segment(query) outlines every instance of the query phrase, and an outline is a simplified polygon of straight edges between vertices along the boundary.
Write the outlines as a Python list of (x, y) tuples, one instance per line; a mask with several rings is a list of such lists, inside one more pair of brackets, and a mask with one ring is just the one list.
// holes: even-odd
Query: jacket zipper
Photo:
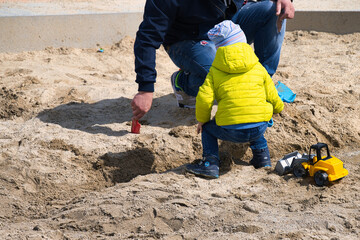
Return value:
[(211, 1), (212, 4), (223, 14), (224, 18), (225, 19), (226, 19), (226, 15), (224, 11), (215, 3), (213, 2), (215, 1)]
[[(210, 2), (223, 14), (223, 18), (226, 19), (226, 13), (213, 1)], [(233, 0), (231, 0), (230, 3), (230, 5), (226, 7), (230, 7), (230, 6), (233, 2)], [(236, 9), (236, 13), (238, 9), (237, 10), (237, 5), (234, 3)], [(225, 6), (225, 1), (224, 4)], [(226, 1), (228, 0), (224, 0)]]

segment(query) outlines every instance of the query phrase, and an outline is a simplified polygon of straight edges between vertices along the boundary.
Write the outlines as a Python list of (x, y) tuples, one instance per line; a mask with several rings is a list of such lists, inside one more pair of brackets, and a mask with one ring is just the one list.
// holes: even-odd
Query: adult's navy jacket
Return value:
[(156, 79), (155, 61), (156, 51), (162, 44), (166, 47), (176, 42), (184, 40), (204, 40), (208, 39), (207, 32), (218, 23), (226, 19), (231, 19), (234, 14), (241, 8), (244, 0), (225, 0), (231, 4), (225, 4), (224, 0), (152, 0), (147, 0), (145, 6), (143, 20), (138, 29), (134, 46), (135, 60), (136, 81), (139, 85), (138, 91), (153, 92)]

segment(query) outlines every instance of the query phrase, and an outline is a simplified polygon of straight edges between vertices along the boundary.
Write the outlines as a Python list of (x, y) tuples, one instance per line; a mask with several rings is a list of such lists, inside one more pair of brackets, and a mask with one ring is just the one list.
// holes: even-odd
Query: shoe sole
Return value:
[(216, 176), (210, 175), (208, 175), (195, 172), (189, 169), (186, 169), (186, 171), (195, 175), (198, 176), (210, 179), (215, 179), (219, 178), (219, 175), (214, 175)]
[(186, 108), (195, 109), (195, 106), (193, 105), (188, 105), (180, 104), (178, 101), (178, 107), (182, 108)]
[(267, 167), (271, 167), (271, 164), (266, 163), (266, 164), (255, 165), (255, 164), (250, 161), (250, 164), (256, 169)]

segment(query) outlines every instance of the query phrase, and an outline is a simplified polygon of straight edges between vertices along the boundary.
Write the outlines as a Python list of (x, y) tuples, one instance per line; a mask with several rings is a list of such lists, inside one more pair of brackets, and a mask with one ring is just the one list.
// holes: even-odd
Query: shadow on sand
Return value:
[[(88, 103), (72, 102), (49, 109), (40, 112), (37, 117), (42, 121), (48, 123), (57, 124), (64, 128), (78, 130), (94, 134), (101, 133), (110, 136), (122, 136), (128, 134), (130, 128), (119, 130), (114, 130), (108, 125), (111, 124), (128, 122), (130, 127), (132, 115), (131, 103), (132, 99), (121, 97), (117, 99), (106, 99), (93, 103)], [(184, 109), (178, 108), (175, 104), (175, 100), (173, 94), (168, 94), (154, 99), (151, 110), (140, 120), (141, 124), (161, 127), (166, 128), (172, 128), (183, 125), (189, 126), (195, 124), (195, 113), (194, 109)]]

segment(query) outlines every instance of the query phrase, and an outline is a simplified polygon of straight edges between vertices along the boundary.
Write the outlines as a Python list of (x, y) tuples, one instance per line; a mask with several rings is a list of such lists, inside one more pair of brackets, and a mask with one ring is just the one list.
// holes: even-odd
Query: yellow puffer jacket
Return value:
[(198, 121), (204, 123), (209, 121), (214, 100), (218, 102), (218, 109), (215, 116), (216, 124), (221, 126), (245, 123), (249, 123), (269, 121), (272, 117), (273, 113), (278, 113), (283, 110), (284, 104), (280, 98), (273, 82), (266, 70), (260, 63), (251, 46), (246, 43), (238, 43), (227, 46), (218, 48), (215, 58), (203, 85), (199, 89), (196, 99), (196, 117)]

